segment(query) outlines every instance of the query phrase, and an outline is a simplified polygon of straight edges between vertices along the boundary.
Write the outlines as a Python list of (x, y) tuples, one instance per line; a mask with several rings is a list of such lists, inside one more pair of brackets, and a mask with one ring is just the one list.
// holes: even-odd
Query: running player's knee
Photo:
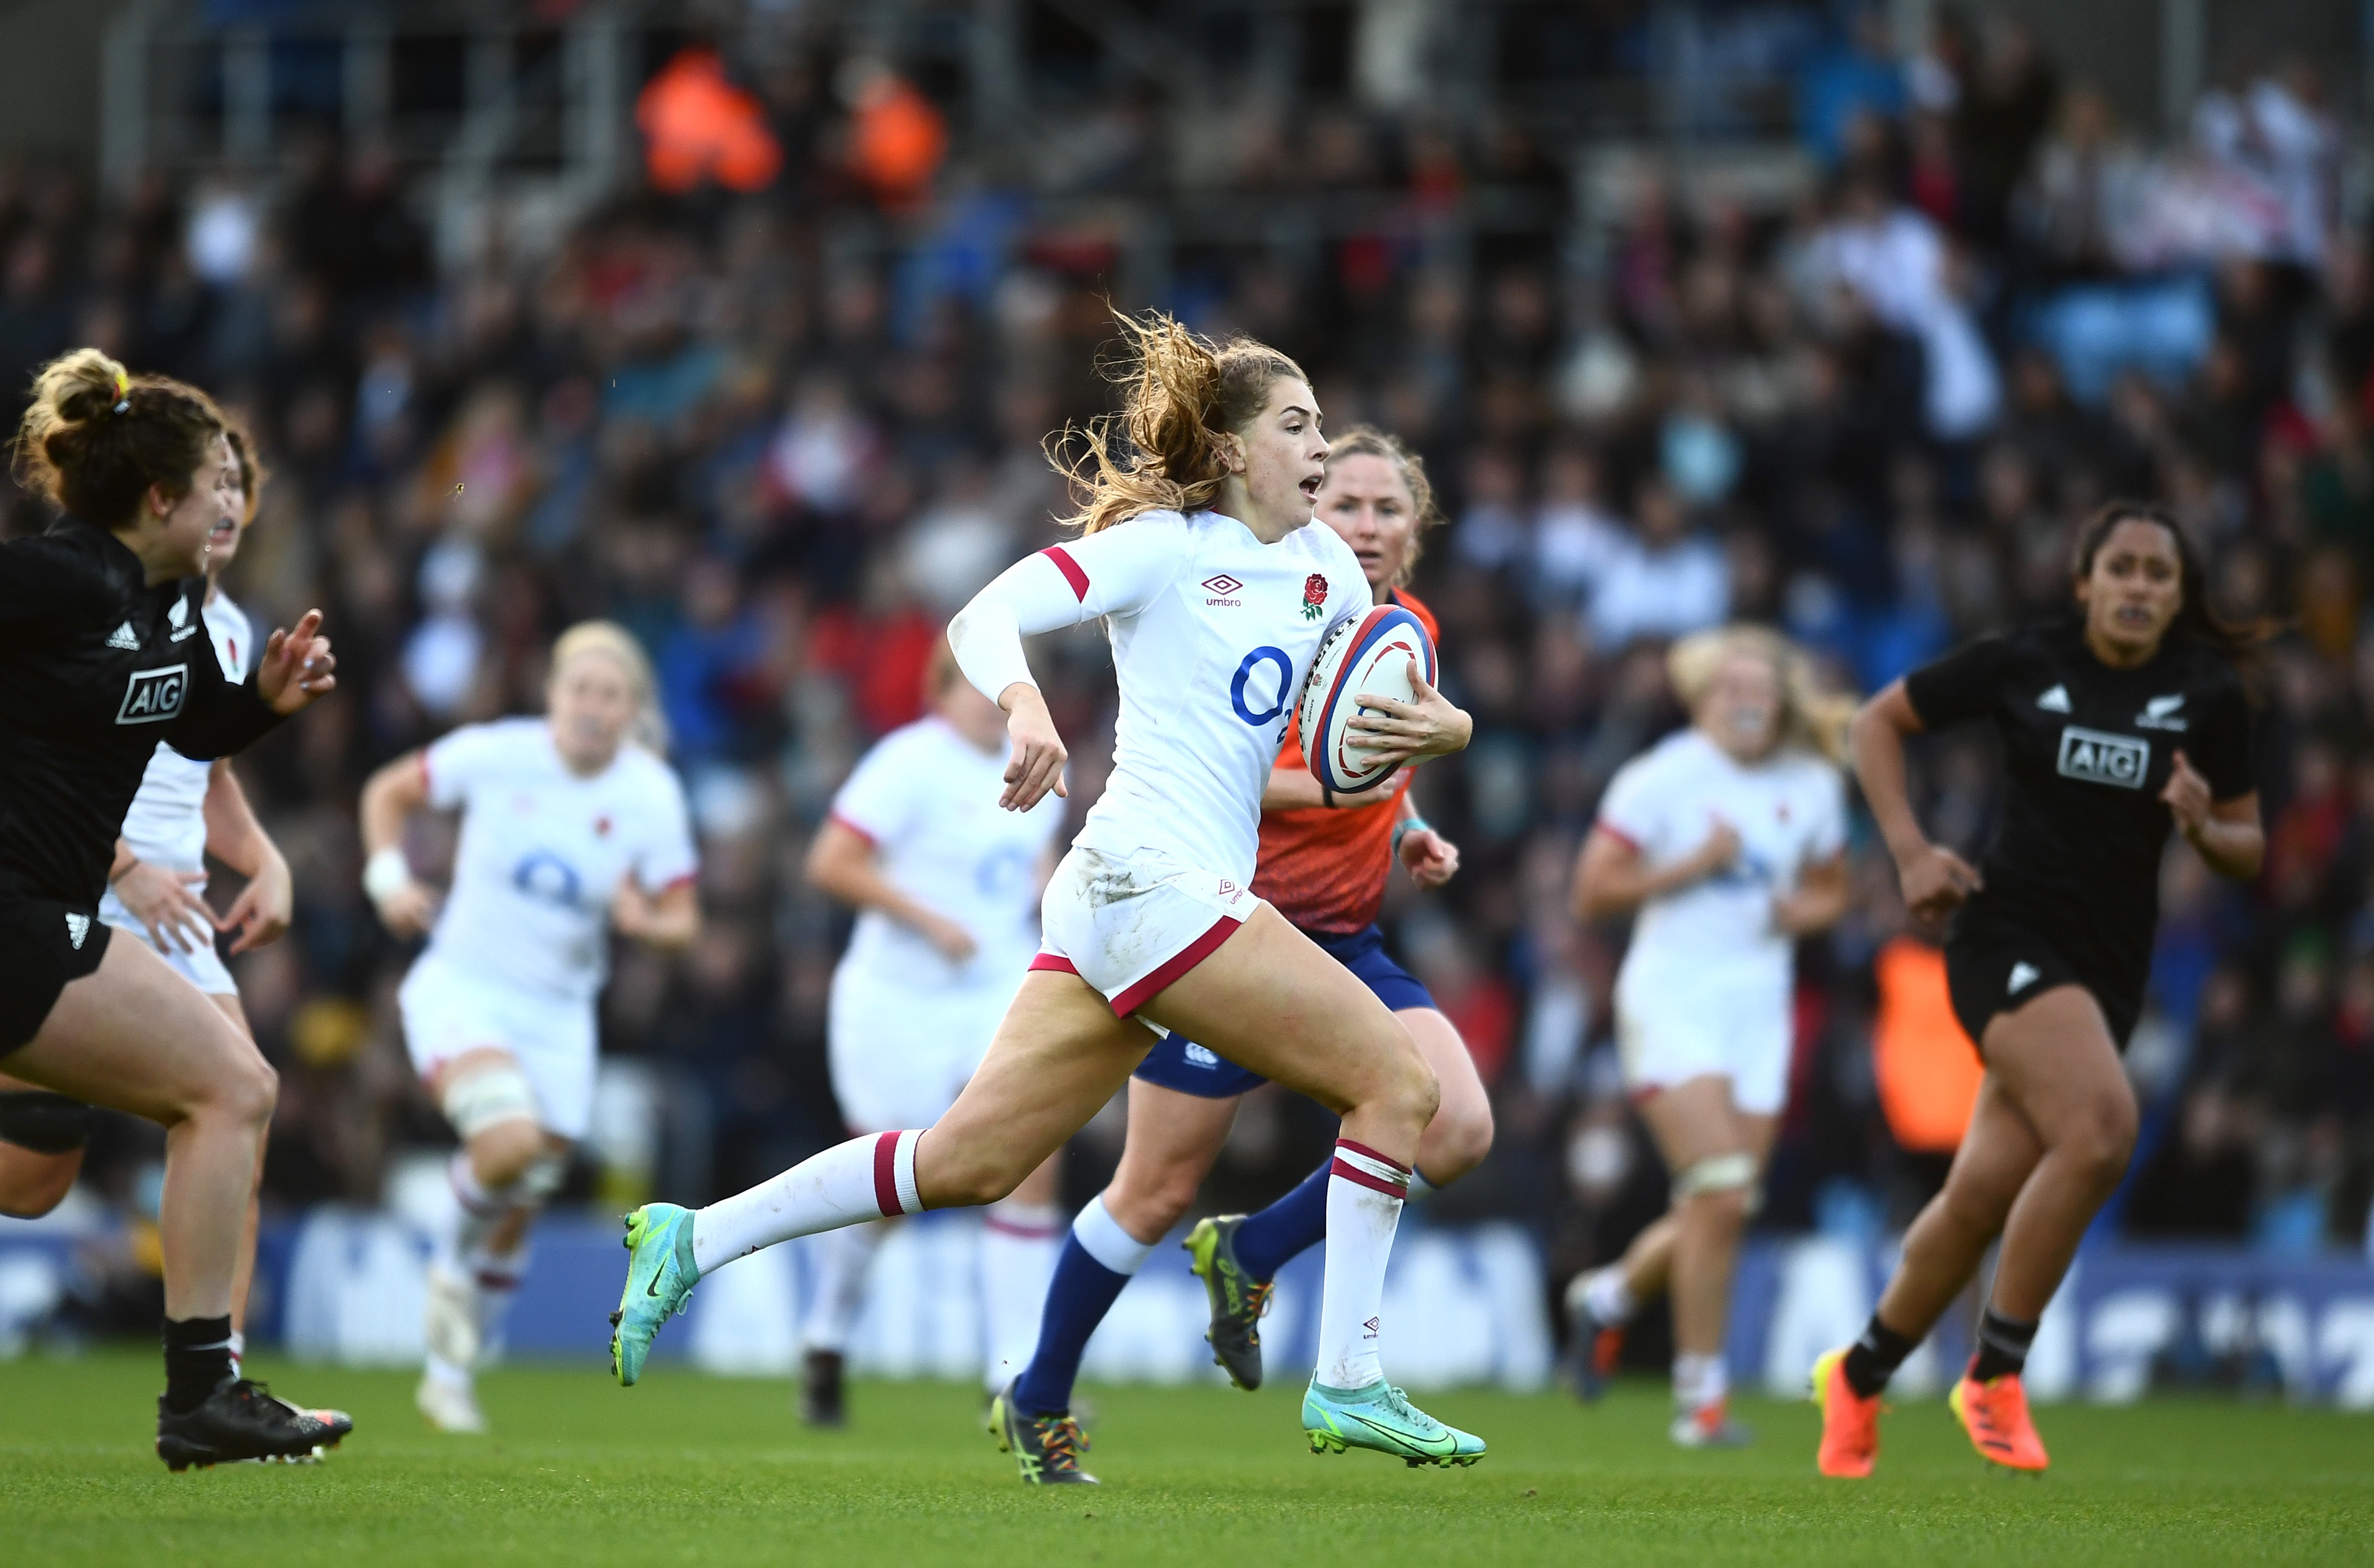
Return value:
[(1673, 1195), (1677, 1203), (1698, 1213), (1703, 1221), (1734, 1231), (1745, 1226), (1757, 1176), (1755, 1157), (1740, 1150), (1706, 1155), (1684, 1166), (1674, 1177)]
[(262, 1127), (269, 1124), (276, 1104), (278, 1072), (253, 1047), (242, 1042), (243, 1047), (222, 1071), (212, 1075), (205, 1098), (221, 1116), (243, 1125)]
[(1398, 1048), (1389, 1055), (1390, 1075), (1380, 1094), (1386, 1106), (1421, 1129), (1435, 1117), (1441, 1102), (1440, 1084), (1430, 1064), (1404, 1033), (1398, 1042)]
[[(480, 1129), (467, 1140), (472, 1172), (482, 1185), (490, 1188), (509, 1188), (525, 1180), (542, 1165), (546, 1177), (565, 1173), (565, 1162), (548, 1159), (541, 1128), (532, 1119), (514, 1117)], [(557, 1189), (557, 1178), (551, 1184)]]
[(2107, 1092), (2093, 1096), (2074, 1119), (2067, 1145), (2069, 1154), (2098, 1187), (2113, 1187), (2124, 1175), (2137, 1136), (2138, 1117), (2132, 1094)]
[(1420, 1167), (1432, 1184), (1445, 1186), (1479, 1165), (1490, 1152), (1496, 1129), (1488, 1100), (1477, 1097), (1444, 1103), (1435, 1115), (1421, 1147)]

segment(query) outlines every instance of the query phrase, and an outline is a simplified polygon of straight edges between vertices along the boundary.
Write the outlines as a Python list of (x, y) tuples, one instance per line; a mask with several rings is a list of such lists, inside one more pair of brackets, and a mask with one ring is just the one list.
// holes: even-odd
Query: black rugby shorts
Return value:
[(97, 970), (106, 950), (111, 929), (97, 919), (95, 911), (76, 908), (49, 898), (0, 893), (0, 1059), (27, 1044), (38, 1032), (66, 985)]

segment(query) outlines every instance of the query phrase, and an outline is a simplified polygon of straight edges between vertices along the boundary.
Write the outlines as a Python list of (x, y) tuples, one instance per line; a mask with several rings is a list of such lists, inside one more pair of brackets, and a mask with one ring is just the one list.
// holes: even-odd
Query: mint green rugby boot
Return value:
[(631, 1256), (618, 1310), (611, 1315), (613, 1371), (622, 1387), (637, 1383), (658, 1328), (683, 1308), (699, 1275), (692, 1253), (693, 1212), (672, 1204), (653, 1203), (638, 1209), (626, 1217), (625, 1246)]
[(1442, 1423), (1411, 1404), (1403, 1390), (1381, 1382), (1358, 1390), (1340, 1390), (1314, 1382), (1307, 1390), (1302, 1410), (1303, 1424), (1313, 1454), (1340, 1453), (1354, 1447), (1366, 1448), (1403, 1458), (1411, 1468), (1431, 1465), (1472, 1466), (1486, 1454), (1486, 1445), (1482, 1439)]

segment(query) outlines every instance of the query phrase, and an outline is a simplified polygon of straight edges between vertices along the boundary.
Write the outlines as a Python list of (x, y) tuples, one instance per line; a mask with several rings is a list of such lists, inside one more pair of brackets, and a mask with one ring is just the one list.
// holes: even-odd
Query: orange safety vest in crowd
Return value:
[(729, 80), (715, 52), (692, 45), (679, 52), (644, 88), (638, 100), (636, 119), (646, 138), (647, 170), (653, 187), (672, 193), (689, 191), (708, 179), (738, 192), (756, 192), (770, 184), (781, 170), (783, 157), (757, 99)]
[(1874, 963), (1879, 1000), (1873, 1046), (1878, 1095), (1888, 1128), (1899, 1146), (1912, 1153), (1949, 1153), (1957, 1149), (1973, 1110), (1983, 1070), (1979, 1055), (1951, 1009), (1943, 951), (1913, 937), (1901, 934), (1885, 944)]

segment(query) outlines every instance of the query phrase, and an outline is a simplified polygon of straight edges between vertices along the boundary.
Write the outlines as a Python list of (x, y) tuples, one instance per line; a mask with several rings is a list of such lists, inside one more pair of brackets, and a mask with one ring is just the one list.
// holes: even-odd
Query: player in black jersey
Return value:
[(146, 1117), (167, 1128), (166, 1173), (159, 1218), (165, 1281), (167, 1392), (159, 1398), (158, 1452), (175, 1469), (229, 1459), (302, 1457), (343, 1432), (231, 1374), (229, 1310), (241, 1234), (276, 1090), (273, 1070), (223, 1013), (141, 942), (112, 942), (96, 913), (124, 814), (160, 738), (194, 759), (229, 755), (335, 686), (334, 661), (316, 611), (269, 638), (253, 676), (237, 688), (225, 682), (202, 623), (208, 534), (226, 509), (235, 468), (221, 416), (203, 392), (162, 378), (133, 378), (102, 353), (84, 348), (44, 367), (17, 440), (19, 482), (48, 494), (65, 512), (43, 536), (0, 544), (0, 1072), (56, 1094)]
[[(1887, 686), (1858, 714), (1851, 734), (1857, 774), (1917, 919), (1957, 918), (1945, 950), (1951, 1002), (1986, 1066), (1980, 1096), (1945, 1187), (1908, 1230), (1899, 1264), (1860, 1340), (1816, 1362), (1814, 1390), (1824, 1410), (1823, 1474), (1864, 1476), (1875, 1457), (1878, 1397), (1887, 1379), (1971, 1278), (1998, 1233), (2003, 1244), (1976, 1354), (1950, 1402), (1981, 1456), (2017, 1469), (2042, 1470), (2048, 1457), (2029, 1419), (2019, 1375), (2038, 1324), (2091, 1219), (2125, 1173), (2138, 1113), (2119, 1058), (2140, 1011), (2153, 939), (2161, 855), (2173, 825), (2215, 871), (2239, 880), (2256, 875), (2265, 847), (2250, 764), (2250, 709), (2237, 665), (2245, 638), (2211, 614), (2199, 559), (2165, 512), (2123, 501), (2105, 508), (2087, 527), (2074, 565), (2075, 614), (2057, 623), (1980, 639)], [(1906, 793), (1903, 737), (1975, 719), (1992, 723), (2002, 741), (2008, 788), (2002, 826), (1978, 870), (1924, 837)]]

